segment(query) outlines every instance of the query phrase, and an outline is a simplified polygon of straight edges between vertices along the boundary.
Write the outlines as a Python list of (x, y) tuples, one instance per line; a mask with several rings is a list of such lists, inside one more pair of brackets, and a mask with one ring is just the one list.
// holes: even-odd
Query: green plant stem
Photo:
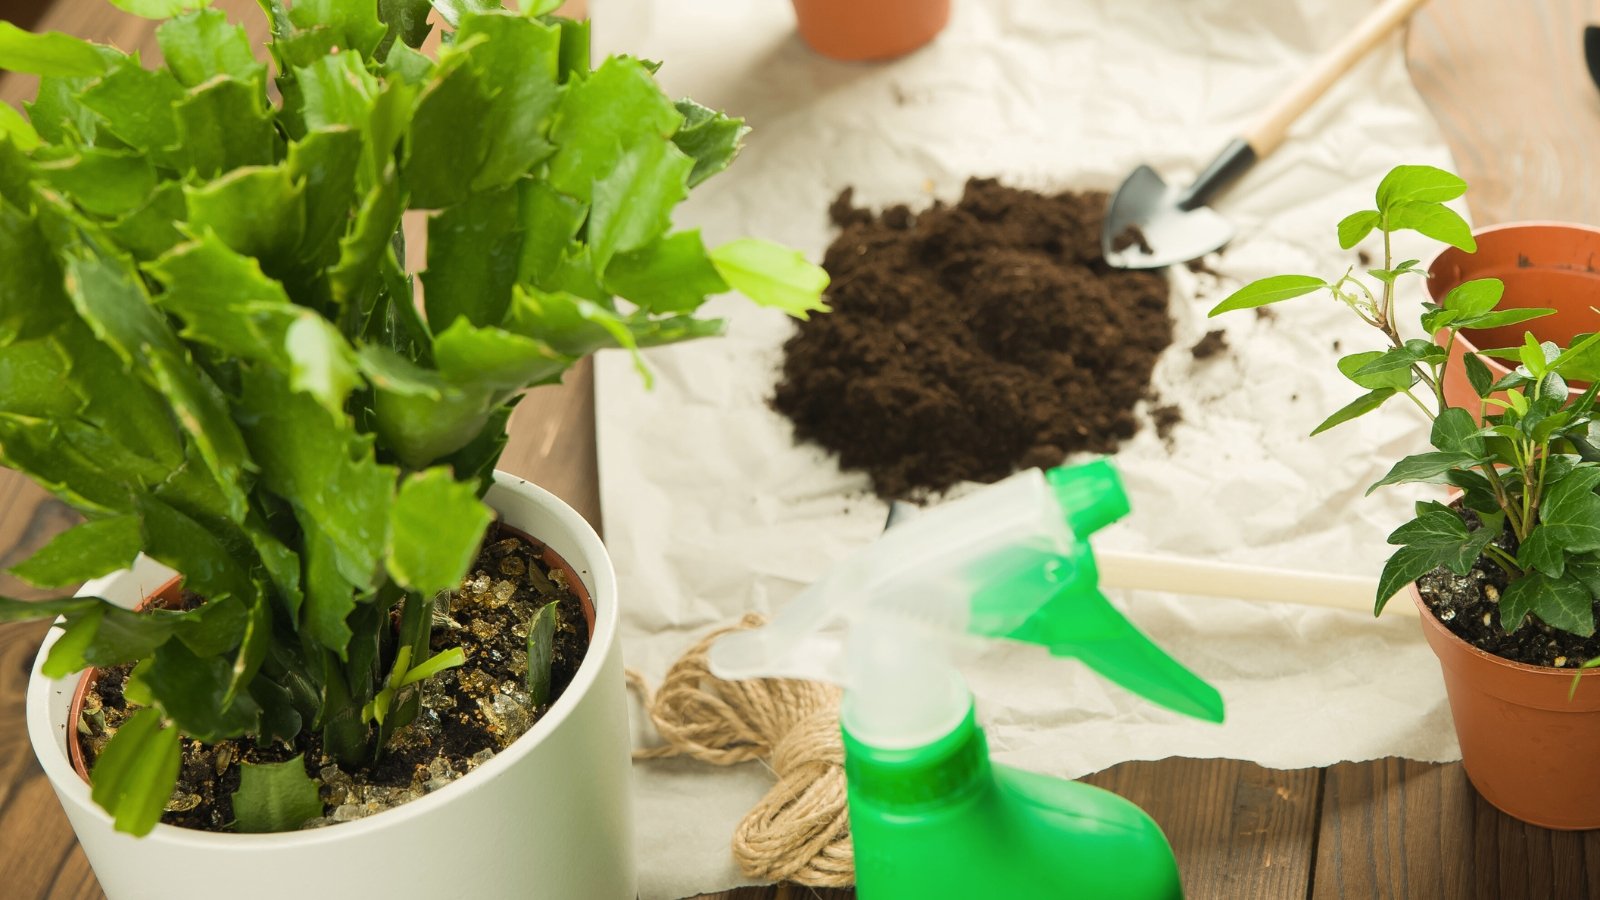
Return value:
[(1493, 464), (1489, 463), (1484, 465), (1482, 469), (1494, 492), (1497, 503), (1506, 514), (1515, 534), (1520, 541), (1526, 539), (1526, 528), (1524, 522), (1520, 519), (1515, 505), (1510, 498), (1505, 486)]
[(1522, 577), (1525, 573), (1512, 557), (1498, 546), (1490, 544), (1484, 547), (1484, 555), (1490, 558), (1505, 571), (1513, 579)]

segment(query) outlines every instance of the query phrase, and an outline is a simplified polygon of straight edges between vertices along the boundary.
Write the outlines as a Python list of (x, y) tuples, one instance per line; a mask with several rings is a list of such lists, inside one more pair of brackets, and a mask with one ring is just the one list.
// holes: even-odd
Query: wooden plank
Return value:
[(1143, 807), (1165, 831), (1176, 855), (1188, 900), (1239, 900), (1243, 898), (1296, 898), (1306, 896), (1315, 845), (1321, 772), (1315, 769), (1277, 770), (1242, 761), (1171, 758), (1159, 761), (1125, 763), (1082, 779), (1123, 796)]
[(1440, 765), (1393, 758), (1359, 763), (1341, 763), (1326, 770), (1320, 835), (1315, 868), (1314, 900), (1579, 900), (1600, 896), (1600, 832), (1556, 832), (1521, 823), (1490, 806), (1472, 788), (1460, 763)]
[(1406, 43), (1410, 73), (1454, 155), (1458, 171), (1473, 187), (1466, 198), (1478, 225), (1529, 219), (1553, 219), (1592, 223), (1600, 222), (1600, 167), (1595, 150), (1600, 147), (1600, 95), (1587, 74), (1582, 53), (1582, 28), (1591, 22), (1600, 23), (1600, 4), (1593, 0), (1542, 0), (1526, 3), (1506, 3), (1489, 0), (1433, 0), (1415, 17)]

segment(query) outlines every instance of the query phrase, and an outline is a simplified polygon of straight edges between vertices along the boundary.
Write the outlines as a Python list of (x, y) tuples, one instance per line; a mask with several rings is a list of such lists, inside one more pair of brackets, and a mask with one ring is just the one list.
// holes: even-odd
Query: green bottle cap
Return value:
[(977, 727), (973, 710), (970, 706), (963, 721), (945, 736), (931, 743), (911, 748), (889, 749), (865, 743), (852, 734), (847, 721), (842, 726), (846, 772), (852, 803), (865, 802), (883, 810), (907, 812), (956, 801), (982, 788), (990, 775), (990, 763), (983, 731)]
[(1130, 509), (1130, 503), (1119, 475), (1106, 458), (1083, 464), (1053, 468), (1045, 473), (1057, 501), (1076, 535), (1081, 539), (1126, 515)]

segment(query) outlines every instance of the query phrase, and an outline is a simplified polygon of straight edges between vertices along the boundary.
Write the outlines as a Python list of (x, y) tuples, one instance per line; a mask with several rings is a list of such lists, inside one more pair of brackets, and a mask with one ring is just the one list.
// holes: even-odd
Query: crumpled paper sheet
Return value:
[[(842, 187), (855, 186), (858, 204), (955, 200), (968, 175), (997, 175), (1010, 184), (1041, 189), (1111, 189), (1140, 161), (1185, 180), (1374, 4), (1308, 0), (956, 0), (952, 25), (933, 45), (906, 59), (872, 66), (834, 63), (810, 54), (794, 36), (791, 10), (783, 0), (672, 0), (643, 29), (618, 0), (599, 0), (595, 31), (602, 48), (667, 61), (659, 76), (669, 91), (747, 116), (755, 130), (739, 163), (698, 190), (677, 224), (702, 228), (709, 244), (748, 234), (790, 243), (817, 260), (833, 236), (824, 208)], [(1171, 272), (1175, 341), (1153, 376), (1163, 403), (1178, 403), (1185, 417), (1167, 445), (1147, 426), (1115, 455), (1131, 494), (1134, 513), (1097, 537), (1096, 545), (1331, 572), (1377, 574), (1386, 555), (1385, 537), (1427, 488), (1362, 493), (1397, 457), (1427, 444), (1423, 417), (1402, 402), (1312, 440), (1311, 428), (1360, 392), (1334, 369), (1340, 354), (1374, 347), (1376, 334), (1325, 297), (1282, 304), (1270, 320), (1242, 312), (1207, 322), (1204, 312), (1241, 281), (1285, 271), (1336, 276), (1357, 259), (1338, 249), (1333, 226), (1346, 213), (1370, 206), (1378, 178), (1395, 163), (1451, 164), (1437, 131), (1409, 82), (1396, 36), (1358, 66), (1294, 127), (1289, 141), (1214, 205), (1239, 226), (1238, 239), (1210, 265), (1226, 276)], [(647, 392), (625, 353), (602, 354), (597, 367), (600, 472), (606, 539), (620, 577), (627, 662), (654, 682), (699, 635), (750, 610), (772, 611), (832, 564), (878, 535), (886, 512), (859, 474), (842, 473), (818, 447), (794, 445), (788, 423), (766, 407), (791, 324), (781, 315), (723, 298), (711, 308), (730, 317), (728, 337), (646, 353), (657, 384)], [(1438, 669), (1412, 619), (1232, 600), (1109, 591), (1152, 638), (1223, 691), (1229, 719), (1219, 727), (1174, 716), (1034, 647), (1002, 647), (968, 671), (998, 761), (1071, 778), (1129, 760), (1174, 756), (1239, 758), (1286, 769), (1395, 755), (1436, 762), (1459, 758)], [(674, 898), (744, 883), (728, 852), (731, 830), (773, 781), (758, 763), (727, 769), (670, 760), (636, 765), (642, 898)], [(1198, 361), (1187, 350), (1214, 326), (1226, 330), (1228, 353)], [(1414, 234), (1396, 236), (1398, 258), (1430, 258), (1436, 248)], [(631, 30), (626, 48), (607, 38)], [(654, 739), (639, 717), (639, 741)]]

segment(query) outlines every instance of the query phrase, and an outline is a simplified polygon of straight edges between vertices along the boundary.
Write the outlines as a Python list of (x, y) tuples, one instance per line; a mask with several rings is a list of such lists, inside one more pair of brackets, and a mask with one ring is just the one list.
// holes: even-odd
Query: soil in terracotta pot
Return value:
[[(1553, 628), (1529, 615), (1516, 631), (1508, 633), (1500, 625), (1498, 602), (1508, 582), (1507, 572), (1481, 556), (1468, 575), (1460, 576), (1442, 567), (1417, 579), (1418, 590), (1426, 604), (1449, 630), (1477, 648), (1509, 660), (1532, 665), (1575, 668), (1589, 659), (1600, 655), (1600, 636), (1586, 638)], [(1517, 549), (1516, 537), (1508, 530), (1493, 543), (1515, 556)], [(1473, 531), (1479, 526), (1476, 517), (1469, 512), (1464, 515)]]
[(832, 312), (801, 323), (789, 342), (772, 406), (794, 422), (796, 437), (836, 452), (842, 467), (867, 471), (877, 493), (886, 498), (919, 498), (965, 481), (993, 482), (1022, 467), (1059, 465), (1073, 451), (1113, 452), (1144, 420), (1135, 410), (1147, 392), (1155, 359), (1172, 341), (1167, 282), (1161, 274), (1110, 269), (1101, 257), (1100, 230), (1107, 197), (1101, 193), (1042, 194), (1003, 186), (993, 179), (972, 179), (957, 204), (914, 213), (902, 204), (875, 214), (855, 206), (847, 188), (829, 209), (841, 232), (825, 256)]
[[(468, 662), (426, 681), (418, 719), (398, 733), (380, 761), (371, 770), (346, 772), (323, 754), (318, 735), (304, 731), (293, 746), (259, 746), (247, 741), (223, 741), (211, 746), (185, 739), (179, 782), (162, 822), (209, 831), (229, 831), (233, 816), (230, 797), (239, 787), (239, 763), (281, 762), (303, 753), (309, 774), (320, 782), (326, 816), (308, 822), (308, 827), (358, 819), (422, 796), (473, 770), (528, 730), (550, 707), (533, 705), (525, 690), (527, 628), (535, 613), (550, 601), (559, 601), (551, 679), (551, 704), (569, 686), (589, 645), (589, 632), (581, 602), (568, 585), (568, 574), (545, 560), (543, 549), (495, 524), (468, 575), (447, 606), (436, 605), (432, 643), (435, 652), (461, 646)], [(86, 697), (79, 729), (79, 744), (92, 771), (95, 756), (130, 710), (122, 694), (129, 666), (106, 670)]]

